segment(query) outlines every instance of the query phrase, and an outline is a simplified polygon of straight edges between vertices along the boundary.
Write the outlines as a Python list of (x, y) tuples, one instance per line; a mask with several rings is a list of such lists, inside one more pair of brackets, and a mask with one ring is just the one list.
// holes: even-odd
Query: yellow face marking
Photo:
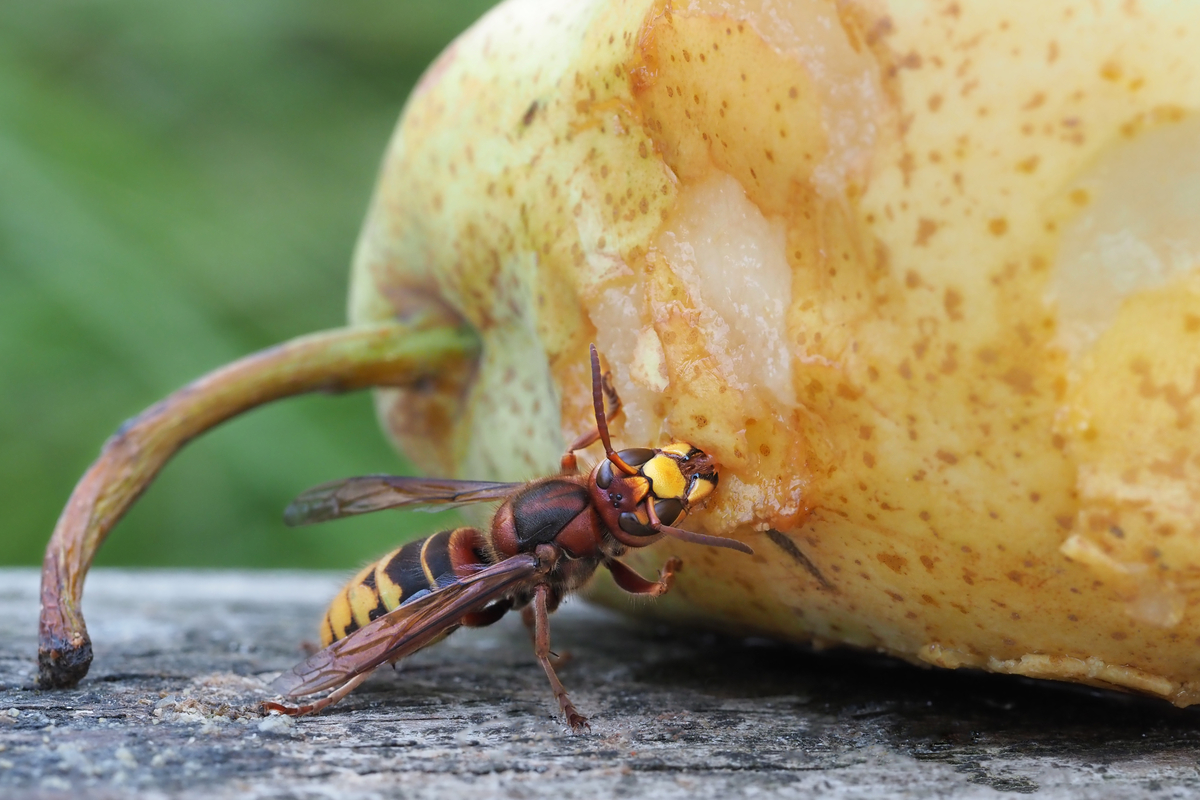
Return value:
[(683, 499), (687, 486), (687, 480), (683, 475), (676, 461), (667, 456), (659, 454), (652, 458), (642, 466), (641, 471), (652, 483), (652, 489), (656, 497), (660, 499), (675, 498)]
[(693, 448), (690, 444), (682, 442), (674, 442), (661, 448), (662, 451), (685, 457), (691, 452)]
[(702, 478), (698, 478), (688, 494), (687, 501), (689, 505), (694, 505), (704, 500), (713, 492), (715, 485), (709, 480)]
[(399, 554), (400, 547), (379, 559), (375, 566), (375, 576), (376, 588), (385, 608), (391, 610), (399, 605), (402, 595), (402, 588), (387, 575), (385, 567)]
[(640, 503), (649, 493), (651, 488), (650, 483), (647, 479), (640, 476), (624, 477), (624, 483), (630, 493), (634, 503)]

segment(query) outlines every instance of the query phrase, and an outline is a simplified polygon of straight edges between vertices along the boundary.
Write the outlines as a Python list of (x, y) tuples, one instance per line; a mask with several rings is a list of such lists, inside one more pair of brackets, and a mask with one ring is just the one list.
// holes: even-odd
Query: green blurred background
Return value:
[[(448, 42), (492, 5), (488, 0), (418, 1), (216, 0), (194, 3), (153, 0), (41, 0), (0, 5), (0, 564), (38, 564), (52, 527), (75, 482), (119, 423), (195, 377), (232, 359), (297, 335), (343, 324), (349, 260), (384, 148), (407, 94), (424, 68)], [(352, 566), (402, 540), (452, 522), (436, 515), (389, 513), (293, 531), (282, 527), (280, 511), (297, 492), (318, 482), (346, 475), (406, 469), (378, 432), (368, 394), (287, 400), (231, 422), (184, 449), (118, 526), (99, 555), (97, 564), (338, 568)]]

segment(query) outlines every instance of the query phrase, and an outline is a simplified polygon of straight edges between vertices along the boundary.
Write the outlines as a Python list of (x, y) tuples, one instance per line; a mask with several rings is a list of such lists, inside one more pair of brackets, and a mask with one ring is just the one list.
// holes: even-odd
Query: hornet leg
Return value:
[(483, 627), (493, 624), (501, 619), (512, 607), (512, 602), (508, 600), (501, 600), (479, 611), (469, 613), (462, 618), (462, 625), (466, 627)]
[(667, 560), (661, 569), (658, 579), (655, 583), (644, 578), (628, 566), (618, 560), (609, 560), (604, 562), (605, 567), (610, 571), (617, 585), (626, 592), (638, 595), (660, 596), (668, 591), (673, 583), (675, 574), (680, 570), (682, 563), (680, 559), (674, 557)]
[(560, 473), (566, 475), (578, 473), (578, 460), (575, 452), (591, 445), (599, 439), (599, 435), (598, 431), (593, 431), (580, 437), (570, 445), (567, 452), (562, 457), (560, 463)]
[(565, 689), (556, 674), (550, 660), (550, 639), (547, 604), (549, 588), (546, 584), (539, 584), (536, 589), (533, 603), (535, 628), (535, 653), (546, 674), (561, 710), (573, 732), (578, 733), (591, 729), (586, 720), (577, 710), (571, 702)]
[[(561, 474), (576, 474), (578, 470), (576, 452), (590, 446), (601, 438), (598, 428), (582, 435), (572, 443), (561, 460)], [(622, 411), (622, 402), (613, 385), (611, 372), (606, 372), (601, 380), (601, 387), (605, 403), (607, 407), (607, 419), (615, 419)]]
[(317, 713), (331, 705), (337, 703), (369, 677), (372, 672), (368, 671), (351, 679), (336, 690), (325, 697), (318, 700), (313, 703), (294, 707), (272, 702), (262, 702), (263, 711), (275, 711), (290, 716), (300, 716), (312, 713)]
[[(521, 617), (530, 638), (531, 645), (536, 648), (537, 644), (534, 609), (532, 605), (527, 605), (521, 609)], [(572, 655), (570, 651), (564, 651), (560, 653), (551, 652), (550, 655), (552, 664), (556, 667), (561, 667), (572, 659)]]

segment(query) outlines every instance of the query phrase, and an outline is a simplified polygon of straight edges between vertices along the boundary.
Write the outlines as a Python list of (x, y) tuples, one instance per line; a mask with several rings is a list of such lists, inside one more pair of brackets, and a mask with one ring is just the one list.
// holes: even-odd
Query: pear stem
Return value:
[(51, 688), (71, 687), (86, 675), (92, 659), (91, 645), (80, 607), (83, 583), (95, 555), (112, 528), (176, 452), (191, 439), (244, 412), (277, 399), (315, 391), (342, 392), (371, 387), (411, 385), (457, 366), (477, 353), (478, 341), (468, 329), (447, 325), (444, 316), (424, 315), (417, 318), (370, 326), (348, 327), (303, 336), (235, 361), (182, 388), (121, 425), (73, 490), (48, 544), (43, 564), (39, 632), (39, 685)]

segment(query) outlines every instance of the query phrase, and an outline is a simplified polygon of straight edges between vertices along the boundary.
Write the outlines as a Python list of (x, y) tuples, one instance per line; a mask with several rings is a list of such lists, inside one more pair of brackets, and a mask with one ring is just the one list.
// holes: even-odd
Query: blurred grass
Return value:
[[(52, 0), (0, 4), (0, 564), (37, 564), (60, 509), (78, 478), (119, 423), (191, 379), (227, 361), (299, 334), (343, 324), (349, 258), (386, 141), (413, 82), (444, 45), (492, 4), (487, 0), (433, 4), (412, 0), (360, 0), (335, 4), (310, 0), (208, 0), (202, 3), (164, 3), (147, 0)], [(235, 421), (184, 449), (113, 533), (98, 559), (101, 564), (206, 566), (347, 567), (448, 521), (426, 515), (381, 514), (292, 532), (281, 525), (279, 512), (293, 495), (314, 483), (345, 475), (406, 469), (377, 430), (368, 395), (288, 400)]]

